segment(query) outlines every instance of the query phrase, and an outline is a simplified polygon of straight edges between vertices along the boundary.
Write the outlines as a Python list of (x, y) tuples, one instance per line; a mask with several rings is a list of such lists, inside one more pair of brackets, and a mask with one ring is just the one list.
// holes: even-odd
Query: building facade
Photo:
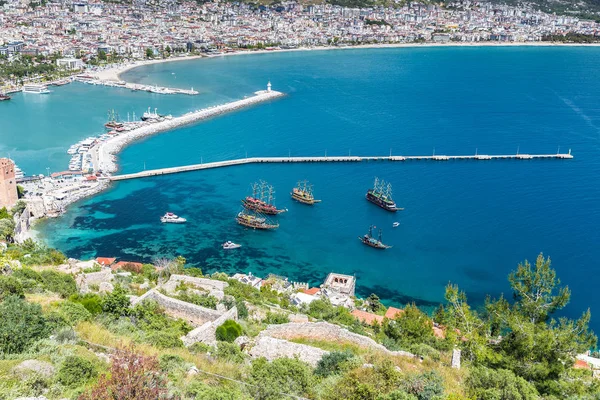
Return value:
[(0, 208), (4, 207), (11, 208), (17, 203), (18, 196), (17, 195), (17, 190), (15, 174), (15, 165), (9, 158), (0, 158)]

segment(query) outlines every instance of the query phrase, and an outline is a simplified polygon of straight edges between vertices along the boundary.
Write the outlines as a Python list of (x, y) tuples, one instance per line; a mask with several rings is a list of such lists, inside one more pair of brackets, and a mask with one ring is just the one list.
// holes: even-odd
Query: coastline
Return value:
[(215, 55), (200, 55), (180, 57), (174, 57), (163, 59), (139, 60), (126, 64), (108, 68), (104, 70), (93, 72), (99, 79), (105, 81), (122, 81), (121, 75), (136, 68), (149, 65), (209, 58), (258, 54), (269, 54), (285, 52), (318, 51), (345, 50), (376, 49), (401, 48), (427, 48), (450, 47), (600, 47), (600, 43), (570, 43), (548, 42), (450, 42), (448, 43), (406, 43), (384, 44), (367, 44), (363, 45), (302, 47), (289, 49), (257, 50), (241, 50)]

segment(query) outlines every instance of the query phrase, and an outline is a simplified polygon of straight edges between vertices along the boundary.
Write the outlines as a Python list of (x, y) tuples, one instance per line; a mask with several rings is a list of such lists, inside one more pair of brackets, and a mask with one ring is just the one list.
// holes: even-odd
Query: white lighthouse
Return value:
[(267, 93), (270, 93), (271, 91), (271, 85), (272, 87), (270, 80), (267, 85)]

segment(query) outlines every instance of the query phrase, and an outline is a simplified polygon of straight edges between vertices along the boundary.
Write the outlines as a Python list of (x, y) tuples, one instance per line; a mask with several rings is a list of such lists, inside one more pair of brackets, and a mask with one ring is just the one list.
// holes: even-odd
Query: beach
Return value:
[(94, 75), (100, 80), (105, 81), (122, 81), (121, 74), (138, 67), (162, 63), (166, 63), (216, 57), (261, 54), (268, 54), (284, 52), (311, 51), (349, 50), (370, 49), (403, 48), (458, 47), (525, 47), (529, 46), (534, 47), (593, 47), (600, 46), (600, 43), (581, 44), (575, 43), (539, 42), (450, 42), (448, 43), (407, 43), (385, 44), (371, 44), (351, 46), (327, 46), (303, 47), (288, 49), (260, 50), (251, 50), (227, 52), (217, 55), (200, 55), (180, 57), (174, 57), (163, 59), (140, 60), (125, 64), (122, 64), (99, 71), (94, 71)]

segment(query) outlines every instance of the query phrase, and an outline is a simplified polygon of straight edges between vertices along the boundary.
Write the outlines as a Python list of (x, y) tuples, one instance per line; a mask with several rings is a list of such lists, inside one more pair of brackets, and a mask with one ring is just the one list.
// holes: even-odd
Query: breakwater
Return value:
[(170, 130), (202, 120), (256, 104), (274, 99), (283, 96), (283, 93), (271, 90), (257, 91), (255, 95), (244, 99), (191, 112), (184, 115), (148, 125), (126, 132), (100, 143), (91, 149), (93, 157), (94, 170), (106, 173), (113, 173), (117, 171), (117, 166), (115, 156), (123, 147), (132, 142), (141, 138), (158, 133)]
[(225, 167), (239, 165), (261, 163), (302, 163), (325, 162), (354, 162), (377, 161), (412, 161), (424, 160), (439, 161), (462, 160), (482, 160), (509, 159), (522, 160), (545, 159), (573, 159), (570, 150), (569, 153), (545, 154), (485, 155), (463, 155), (451, 156), (443, 155), (421, 156), (368, 156), (364, 157), (358, 156), (288, 157), (257, 157), (198, 164), (176, 167), (148, 170), (135, 173), (111, 176), (110, 180), (115, 181), (133, 179), (154, 176)]

